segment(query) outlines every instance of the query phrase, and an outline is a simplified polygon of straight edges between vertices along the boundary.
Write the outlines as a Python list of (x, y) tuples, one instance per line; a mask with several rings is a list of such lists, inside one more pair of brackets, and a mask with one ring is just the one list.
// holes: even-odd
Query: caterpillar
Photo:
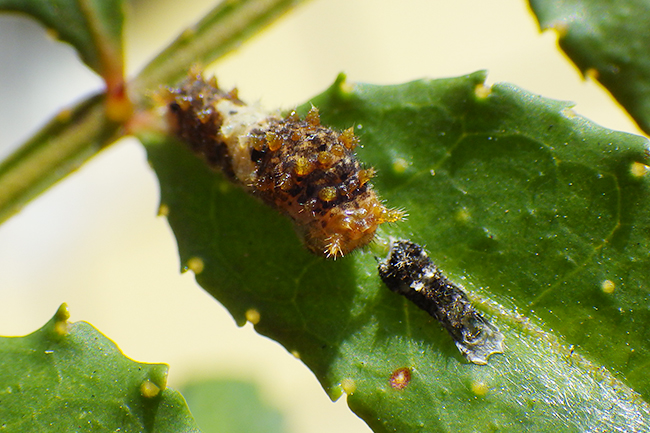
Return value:
[(246, 104), (238, 98), (237, 89), (227, 92), (219, 88), (215, 78), (207, 79), (198, 70), (191, 70), (188, 77), (177, 87), (163, 89), (158, 96), (166, 106), (166, 118), (172, 132), (212, 167), (222, 171), (229, 179), (269, 205), (290, 217), (308, 249), (317, 255), (336, 259), (368, 244), (381, 224), (401, 220), (405, 214), (402, 210), (386, 208), (369, 183), (375, 174), (374, 168), (364, 168), (353, 151), (359, 142), (352, 127), (340, 132), (320, 124), (319, 110), (313, 106), (303, 119), (294, 111), (286, 116), (267, 112)]
[(451, 336), (460, 352), (472, 363), (484, 365), (491, 354), (502, 353), (504, 336), (495, 326), (491, 324), (474, 309), (463, 289), (453, 283), (436, 267), (422, 247), (408, 240), (392, 240), (389, 255), (378, 267), (380, 277), (389, 289), (404, 296), (439, 321)]

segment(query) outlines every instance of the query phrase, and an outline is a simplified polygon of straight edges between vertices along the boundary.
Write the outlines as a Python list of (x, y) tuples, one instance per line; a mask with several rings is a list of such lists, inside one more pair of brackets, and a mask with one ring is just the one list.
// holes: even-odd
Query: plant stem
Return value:
[(108, 143), (116, 139), (119, 124), (109, 121), (105, 115), (105, 95), (97, 95), (83, 102), (71, 111), (63, 111), (33, 137), (8, 158), (0, 164), (0, 224), (23, 208), (25, 204), (64, 177), (73, 172)]
[[(26, 203), (75, 170), (106, 146), (121, 136), (120, 124), (107, 119), (105, 95), (97, 95), (81, 103), (71, 110), (65, 110), (8, 158), (0, 164), (0, 224), (19, 211)], [(213, 9), (205, 18), (182, 34), (167, 48), (160, 53), (130, 84), (129, 93), (136, 106), (142, 109), (149, 104), (146, 95), (158, 86), (178, 79), (185, 74), (190, 65), (197, 62), (211, 62), (240, 46), (247, 39), (258, 33), (296, 5), (307, 0), (226, 0)]]

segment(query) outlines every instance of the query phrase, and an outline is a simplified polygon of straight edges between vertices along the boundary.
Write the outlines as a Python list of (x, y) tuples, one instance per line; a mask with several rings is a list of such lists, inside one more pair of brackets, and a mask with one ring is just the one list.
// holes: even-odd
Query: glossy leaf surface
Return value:
[(646, 133), (650, 133), (650, 44), (650, 2), (643, 0), (529, 0), (532, 9), (537, 16), (542, 30), (553, 28), (558, 31), (560, 46), (583, 73), (597, 78), (629, 113)]
[(105, 432), (109, 431), (132, 432), (199, 432), (180, 393), (166, 387), (167, 366), (160, 364), (142, 364), (126, 358), (112, 342), (89, 324), (83, 322), (67, 323), (68, 311), (62, 306), (53, 319), (38, 331), (23, 337), (0, 337), (0, 418), (3, 430), (9, 432)]
[[(353, 85), (340, 78), (333, 87), (310, 102), (320, 108), (323, 123), (345, 128), (355, 125), (364, 147), (358, 151), (361, 160), (379, 170), (373, 184), (389, 205), (408, 210), (409, 220), (385, 228), (373, 246), (333, 262), (309, 254), (300, 244), (290, 222), (234, 186), (176, 142), (143, 137), (161, 184), (163, 207), (178, 240), (182, 261), (196, 269), (197, 257), (203, 266), (196, 280), (228, 308), (240, 325), (255, 311), (261, 318), (255, 329), (285, 345), (313, 371), (333, 399), (346, 391), (350, 406), (377, 431), (524, 431), (528, 429), (570, 431), (650, 428), (650, 413), (644, 400), (650, 393), (650, 384), (642, 368), (648, 361), (648, 342), (643, 331), (650, 319), (647, 308), (650, 208), (645, 138), (606, 130), (575, 115), (567, 103), (545, 99), (504, 83), (485, 89), (483, 72), (453, 79), (413, 82), (398, 86)], [(385, 241), (389, 235), (409, 239), (426, 246), (434, 262), (454, 281), (465, 286), (473, 302), (506, 336), (506, 354), (493, 356), (486, 367), (470, 364), (460, 356), (448, 334), (429, 316), (383, 286), (377, 274), (377, 259), (386, 255)], [(411, 377), (405, 387), (395, 387), (390, 378), (407, 368)]]

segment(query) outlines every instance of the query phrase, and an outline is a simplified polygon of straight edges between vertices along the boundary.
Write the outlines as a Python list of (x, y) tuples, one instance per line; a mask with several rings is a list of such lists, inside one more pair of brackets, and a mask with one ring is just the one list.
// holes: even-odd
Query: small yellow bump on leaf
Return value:
[(59, 337), (63, 337), (69, 333), (69, 325), (68, 321), (70, 314), (68, 309), (67, 304), (63, 303), (56, 312), (55, 317), (55, 322), (53, 328), (54, 334)]
[(70, 314), (66, 303), (63, 303), (56, 312), (55, 317), (57, 321), (66, 321), (70, 318)]
[(351, 395), (355, 392), (356, 388), (356, 384), (354, 380), (349, 378), (347, 378), (342, 380), (340, 384), (341, 388), (347, 395)]
[(187, 262), (187, 267), (194, 272), (195, 276), (201, 273), (204, 269), (204, 262), (201, 258), (194, 256), (196, 257), (191, 257)]
[(491, 86), (488, 86), (483, 83), (479, 83), (481, 84), (476, 85), (474, 91), (476, 97), (480, 99), (484, 99), (488, 97), (491, 93)]
[(577, 115), (577, 113), (572, 109), (574, 108), (567, 107), (562, 110), (562, 115), (569, 119), (572, 119), (576, 117)]
[(62, 109), (56, 116), (56, 121), (63, 123), (69, 121), (72, 115), (72, 110), (68, 109)]
[(160, 388), (155, 384), (149, 380), (144, 380), (146, 381), (143, 381), (140, 387), (140, 391), (142, 396), (146, 398), (152, 398), (157, 396), (160, 392)]
[(566, 22), (562, 21), (556, 21), (552, 23), (549, 27), (555, 30), (556, 31), (559, 38), (563, 38), (567, 35), (569, 28), (568, 24)]
[(630, 167), (630, 172), (632, 176), (637, 178), (641, 178), (648, 174), (650, 170), (649, 166), (639, 162), (633, 162)]
[(397, 174), (401, 174), (405, 172), (407, 169), (409, 165), (408, 161), (402, 158), (396, 158), (393, 162), (392, 167), (393, 171)]
[(188, 27), (183, 31), (179, 37), (179, 39), (184, 40), (191, 40), (194, 36), (196, 33), (196, 29), (192, 27)]
[(488, 393), (489, 389), (489, 388), (484, 382), (480, 381), (473, 381), (471, 385), (471, 390), (474, 395), (482, 397), (484, 396)]
[(57, 321), (54, 326), (54, 331), (57, 335), (62, 336), (66, 336), (69, 332), (69, 323), (66, 321)]
[(165, 216), (165, 217), (169, 215), (169, 208), (167, 204), (161, 203), (158, 210), (158, 216)]
[(340, 82), (339, 87), (340, 92), (344, 94), (350, 94), (353, 92), (354, 88), (354, 84), (350, 82), (347, 79)]
[(584, 73), (585, 78), (588, 79), (595, 81), (597, 81), (599, 77), (599, 72), (597, 69), (593, 68), (588, 68)]
[(45, 33), (46, 31), (46, 36), (51, 38), (53, 40), (58, 40), (59, 38), (59, 32), (56, 30), (52, 28), (46, 28)]
[(601, 283), (601, 288), (604, 293), (608, 294), (612, 294), (615, 290), (615, 283), (609, 279), (605, 280)]
[(301, 355), (300, 355), (299, 351), (296, 350), (292, 350), (290, 353), (297, 359), (301, 359)]
[(471, 218), (471, 213), (465, 208), (461, 208), (463, 209), (460, 209), (456, 212), (455, 217), (456, 221), (461, 222), (468, 222)]
[(258, 324), (260, 321), (261, 317), (260, 312), (256, 309), (250, 308), (252, 309), (248, 309), (245, 313), (246, 320), (254, 325)]

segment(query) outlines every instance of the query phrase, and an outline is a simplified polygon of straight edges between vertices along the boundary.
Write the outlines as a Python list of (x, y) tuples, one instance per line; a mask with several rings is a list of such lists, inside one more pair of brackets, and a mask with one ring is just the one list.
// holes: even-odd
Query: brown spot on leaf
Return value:
[(411, 370), (407, 367), (402, 367), (404, 368), (399, 368), (394, 371), (391, 375), (389, 382), (392, 388), (398, 390), (402, 390), (407, 387), (410, 382), (411, 378)]

